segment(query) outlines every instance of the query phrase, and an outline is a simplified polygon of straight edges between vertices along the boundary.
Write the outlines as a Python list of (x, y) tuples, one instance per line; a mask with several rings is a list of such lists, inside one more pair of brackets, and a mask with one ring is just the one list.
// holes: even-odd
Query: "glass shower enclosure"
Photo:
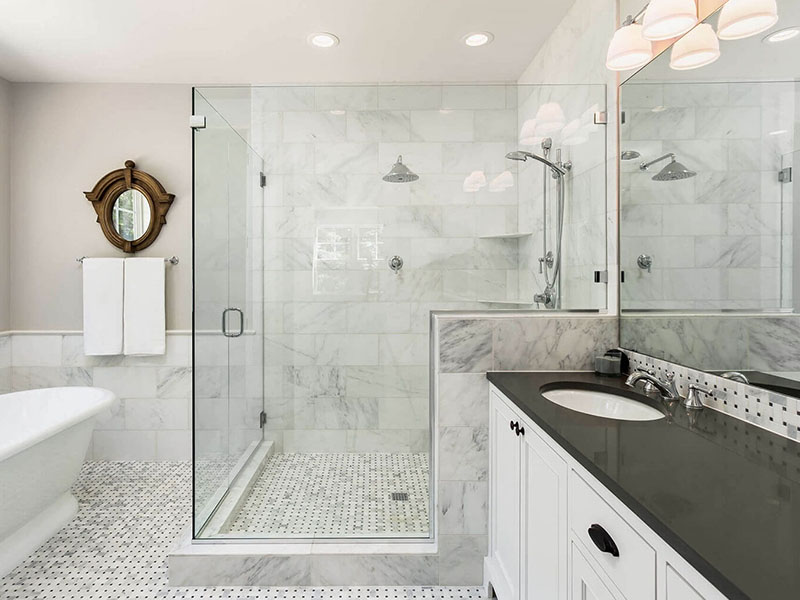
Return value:
[[(194, 534), (197, 539), (374, 540), (430, 539), (435, 536), (436, 407), (430, 393), (430, 313), (434, 310), (538, 310), (533, 298), (545, 285), (540, 259), (549, 251), (561, 253), (558, 309), (605, 310), (605, 285), (595, 283), (595, 271), (606, 270), (606, 131), (593, 117), (605, 109), (605, 86), (441, 85), (361, 85), (341, 86), (210, 87), (194, 89), (194, 114), (207, 120), (194, 133), (194, 321)], [(555, 206), (554, 181), (540, 163), (509, 160), (505, 154), (521, 149), (538, 153), (545, 138), (552, 140), (552, 157), (571, 162), (563, 207)], [(400, 161), (415, 177), (389, 177)]]

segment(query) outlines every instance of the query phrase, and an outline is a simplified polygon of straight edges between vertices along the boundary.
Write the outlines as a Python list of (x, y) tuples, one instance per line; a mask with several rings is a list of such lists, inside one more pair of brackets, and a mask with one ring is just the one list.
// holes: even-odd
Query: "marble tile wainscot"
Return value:
[[(167, 353), (162, 356), (142, 357), (120, 356), (95, 357), (83, 355), (83, 335), (79, 332), (9, 332), (8, 336), (0, 333), (0, 392), (7, 379), (8, 392), (47, 387), (83, 385), (107, 388), (116, 393), (120, 400), (110, 411), (98, 418), (87, 460), (188, 460), (191, 454), (191, 335), (187, 332), (167, 332)], [(9, 366), (3, 367), (7, 359)]]
[(595, 354), (617, 345), (617, 320), (614, 316), (537, 312), (465, 312), (432, 312), (432, 380), (437, 429), (436, 452), (438, 458), (437, 491), (437, 525), (439, 544), (439, 583), (464, 582), (480, 583), (482, 576), (482, 562), (487, 550), (488, 536), (488, 383), (484, 374), (490, 370), (516, 371), (525, 370), (591, 370)]

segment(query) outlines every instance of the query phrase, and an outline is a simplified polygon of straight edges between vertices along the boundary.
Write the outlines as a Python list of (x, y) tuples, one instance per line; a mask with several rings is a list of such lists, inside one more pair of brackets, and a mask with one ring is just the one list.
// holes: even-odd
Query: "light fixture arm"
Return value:
[(675, 160), (675, 153), (668, 153), (664, 155), (653, 160), (649, 162), (642, 162), (639, 166), (640, 170), (645, 171), (650, 167), (655, 164), (664, 160), (669, 159)]
[(629, 25), (635, 23), (639, 23), (643, 17), (646, 11), (649, 6), (649, 2), (647, 2), (634, 16), (628, 15), (623, 24), (624, 25)]

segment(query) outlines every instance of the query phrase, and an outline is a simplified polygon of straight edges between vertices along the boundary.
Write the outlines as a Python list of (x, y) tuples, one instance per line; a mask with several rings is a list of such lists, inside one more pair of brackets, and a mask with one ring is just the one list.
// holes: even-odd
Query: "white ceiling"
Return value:
[[(217, 84), (336, 82), (414, 82), (515, 81), (575, 0), (200, 0), (0, 0), (0, 76), (12, 81), (61, 82), (127, 82)], [(312, 48), (305, 42), (308, 33), (327, 30), (341, 37), (340, 46), (327, 50)], [(470, 48), (461, 43), (462, 35), (475, 30), (492, 31), (496, 40), (486, 47)]]

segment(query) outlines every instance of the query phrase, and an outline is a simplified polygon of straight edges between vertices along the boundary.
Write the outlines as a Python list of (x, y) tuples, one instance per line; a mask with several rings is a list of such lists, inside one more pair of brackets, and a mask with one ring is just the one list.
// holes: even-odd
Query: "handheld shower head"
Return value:
[[(561, 166), (552, 162), (548, 159), (526, 151), (520, 150), (513, 151), (506, 154), (506, 158), (512, 160), (525, 162), (528, 158), (541, 162), (551, 169), (554, 176), (564, 176), (568, 172)], [(567, 170), (572, 165), (567, 164), (566, 166)]]

